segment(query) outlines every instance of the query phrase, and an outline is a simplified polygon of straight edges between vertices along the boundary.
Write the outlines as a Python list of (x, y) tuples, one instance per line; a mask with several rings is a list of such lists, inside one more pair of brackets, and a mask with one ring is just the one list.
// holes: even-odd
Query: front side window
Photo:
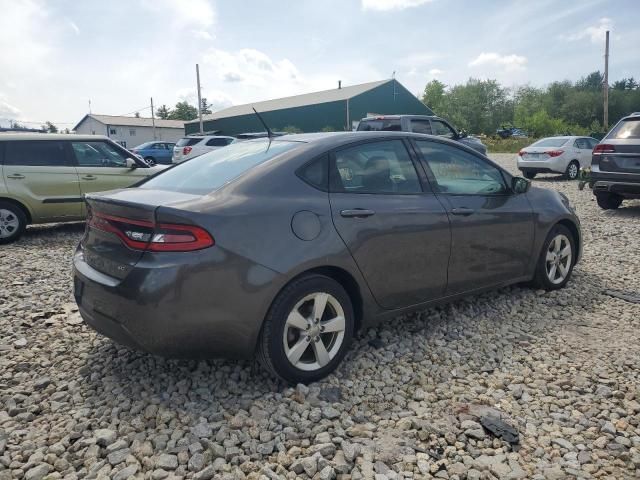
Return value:
[(421, 193), (422, 189), (414, 166), (402, 140), (390, 140), (363, 144), (340, 150), (335, 153), (335, 165), (332, 165), (333, 176), (332, 183), (332, 191), (345, 193), (404, 194)]
[(508, 192), (503, 176), (499, 169), (474, 155), (456, 147), (436, 142), (424, 141), (415, 141), (418, 149), (427, 163), (435, 178), (439, 192), (449, 194), (485, 195), (490, 194), (503, 194)]
[(105, 142), (98, 142), (88, 141), (86, 142), (72, 142), (72, 148), (75, 155), (78, 166), (93, 167), (126, 167), (126, 159), (125, 155), (113, 146)]
[(65, 151), (64, 142), (58, 141), (10, 141), (6, 143), (5, 160), (4, 165), (36, 166), (70, 166)]
[(428, 134), (432, 133), (430, 122), (427, 120), (411, 120), (411, 131), (415, 133)]
[(432, 120), (431, 123), (433, 134), (439, 136), (452, 139), (455, 138), (456, 134), (448, 125), (441, 121), (437, 120)]

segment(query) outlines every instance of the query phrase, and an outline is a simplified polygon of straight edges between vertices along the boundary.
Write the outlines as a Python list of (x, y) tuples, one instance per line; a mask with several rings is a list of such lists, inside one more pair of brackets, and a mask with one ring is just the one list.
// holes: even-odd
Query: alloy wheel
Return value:
[(283, 341), (285, 354), (291, 365), (300, 370), (313, 371), (325, 367), (339, 352), (344, 340), (345, 328), (345, 313), (340, 303), (333, 295), (323, 292), (314, 292), (298, 301), (287, 317), (283, 334)]
[(572, 259), (572, 250), (570, 241), (568, 237), (562, 234), (557, 234), (549, 244), (546, 256), (546, 270), (547, 276), (550, 282), (557, 285), (563, 282), (566, 278), (570, 271)]
[(577, 164), (573, 162), (568, 166), (568, 178), (572, 180), (578, 177), (579, 169)]
[(20, 220), (15, 213), (9, 210), (5, 209), (0, 209), (0, 238), (7, 238), (15, 234), (15, 232), (19, 230), (20, 226)]

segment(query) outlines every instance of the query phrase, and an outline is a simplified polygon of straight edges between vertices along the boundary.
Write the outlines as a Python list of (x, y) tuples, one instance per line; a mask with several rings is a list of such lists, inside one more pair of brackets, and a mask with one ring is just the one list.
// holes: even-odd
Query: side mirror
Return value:
[(137, 162), (133, 159), (131, 158), (127, 158), (125, 161), (125, 164), (127, 168), (132, 169), (136, 169), (138, 165), (137, 166)]
[(529, 189), (531, 185), (530, 181), (522, 177), (512, 177), (512, 190), (517, 194), (526, 193)]
[(463, 129), (458, 132), (458, 137), (461, 138), (466, 138), (468, 135), (468, 133)]

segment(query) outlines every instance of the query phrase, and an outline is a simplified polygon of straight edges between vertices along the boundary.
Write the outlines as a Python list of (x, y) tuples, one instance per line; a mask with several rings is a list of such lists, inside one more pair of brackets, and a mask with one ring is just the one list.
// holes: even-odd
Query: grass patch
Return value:
[(489, 153), (516, 153), (538, 140), (533, 138), (510, 138), (504, 139), (497, 137), (486, 137), (481, 140), (487, 147)]

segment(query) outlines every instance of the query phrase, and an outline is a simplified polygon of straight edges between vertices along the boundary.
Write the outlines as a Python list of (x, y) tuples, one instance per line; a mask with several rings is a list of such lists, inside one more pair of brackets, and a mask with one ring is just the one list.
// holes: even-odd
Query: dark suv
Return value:
[(598, 204), (602, 209), (614, 209), (619, 207), (624, 199), (640, 198), (640, 112), (635, 112), (619, 121), (593, 150), (591, 180)]
[(480, 140), (475, 137), (469, 137), (466, 133), (458, 131), (448, 122), (442, 118), (436, 116), (414, 115), (382, 115), (363, 118), (358, 125), (357, 131), (401, 131), (434, 135), (444, 137), (462, 143), (484, 155), (487, 155), (487, 148)]

